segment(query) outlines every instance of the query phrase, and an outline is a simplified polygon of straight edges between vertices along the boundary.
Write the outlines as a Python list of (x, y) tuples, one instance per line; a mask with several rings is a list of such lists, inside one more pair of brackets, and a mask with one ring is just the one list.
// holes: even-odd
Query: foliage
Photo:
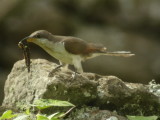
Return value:
[(41, 110), (44, 109), (54, 106), (60, 106), (63, 107), (61, 106), (65, 107), (70, 106), (74, 106), (74, 105), (66, 101), (62, 101), (49, 99), (45, 100), (47, 99), (39, 99), (35, 101), (32, 106), (36, 106), (37, 108)]
[(40, 110), (48, 108), (53, 106), (66, 107), (73, 107), (71, 108), (66, 112), (65, 113), (57, 112), (50, 115), (46, 115), (38, 113), (36, 115), (31, 112), (30, 113), (30, 109), (27, 109), (25, 112), (21, 113), (13, 114), (12, 110), (8, 110), (2, 114), (2, 117), (1, 115), (0, 120), (10, 119), (17, 120), (60, 120), (58, 119), (62, 118), (72, 110), (72, 109), (76, 106), (70, 103), (71, 102), (57, 100), (47, 99), (39, 99), (35, 101), (32, 106), (34, 106), (38, 108), (39, 110), (40, 112)]
[(146, 116), (148, 117), (142, 116), (128, 116), (126, 117), (130, 120), (157, 120), (159, 118), (156, 116)]
[(0, 120), (7, 119), (9, 119), (13, 118), (17, 116), (17, 114), (13, 114), (11, 110), (8, 110), (4, 112), (0, 118)]

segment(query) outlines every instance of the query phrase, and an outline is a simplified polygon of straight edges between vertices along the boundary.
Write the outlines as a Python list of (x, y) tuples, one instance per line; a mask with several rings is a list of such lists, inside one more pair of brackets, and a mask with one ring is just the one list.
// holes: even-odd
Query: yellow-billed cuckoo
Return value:
[[(82, 73), (83, 71), (82, 67), (81, 62), (94, 57), (102, 55), (118, 56), (129, 57), (135, 55), (125, 51), (107, 52), (107, 48), (101, 45), (94, 44), (92, 43), (88, 43), (85, 41), (79, 38), (68, 36), (60, 36), (54, 35), (49, 32), (45, 30), (39, 30), (34, 32), (31, 35), (25, 38), (21, 41), (20, 40), (19, 44), (22, 42), (31, 42), (36, 44), (42, 48), (49, 54), (53, 57), (59, 60), (60, 62), (61, 63), (74, 65), (74, 66), (78, 73)], [(60, 65), (58, 68), (63, 65)]]

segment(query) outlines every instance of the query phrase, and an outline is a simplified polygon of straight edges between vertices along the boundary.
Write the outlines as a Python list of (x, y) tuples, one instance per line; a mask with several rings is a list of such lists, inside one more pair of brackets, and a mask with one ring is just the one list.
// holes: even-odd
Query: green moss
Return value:
[[(155, 102), (153, 98), (152, 100), (150, 96), (149, 98), (150, 95), (149, 94), (144, 96), (145, 95), (140, 94), (142, 95), (135, 95), (130, 98), (128, 98), (128, 100), (123, 106), (122, 105), (118, 111), (120, 113), (124, 115), (143, 115), (147, 116), (152, 115), (160, 115), (160, 103), (159, 105), (156, 101)], [(126, 99), (127, 101), (127, 98)]]

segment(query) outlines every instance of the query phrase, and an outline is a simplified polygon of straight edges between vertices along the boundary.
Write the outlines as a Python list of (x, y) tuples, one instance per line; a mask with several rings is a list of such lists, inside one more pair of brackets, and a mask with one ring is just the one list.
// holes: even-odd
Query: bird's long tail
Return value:
[(133, 54), (129, 51), (117, 51), (113, 52), (107, 52), (103, 55), (114, 56), (116, 56), (129, 57), (136, 55), (134, 54)]

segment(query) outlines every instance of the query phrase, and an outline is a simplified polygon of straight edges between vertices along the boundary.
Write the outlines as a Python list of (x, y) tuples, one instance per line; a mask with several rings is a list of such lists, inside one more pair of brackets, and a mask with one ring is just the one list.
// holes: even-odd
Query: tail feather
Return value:
[(129, 51), (117, 51), (113, 52), (106, 52), (105, 55), (112, 56), (117, 56), (130, 57), (136, 55), (134, 54), (133, 54)]

